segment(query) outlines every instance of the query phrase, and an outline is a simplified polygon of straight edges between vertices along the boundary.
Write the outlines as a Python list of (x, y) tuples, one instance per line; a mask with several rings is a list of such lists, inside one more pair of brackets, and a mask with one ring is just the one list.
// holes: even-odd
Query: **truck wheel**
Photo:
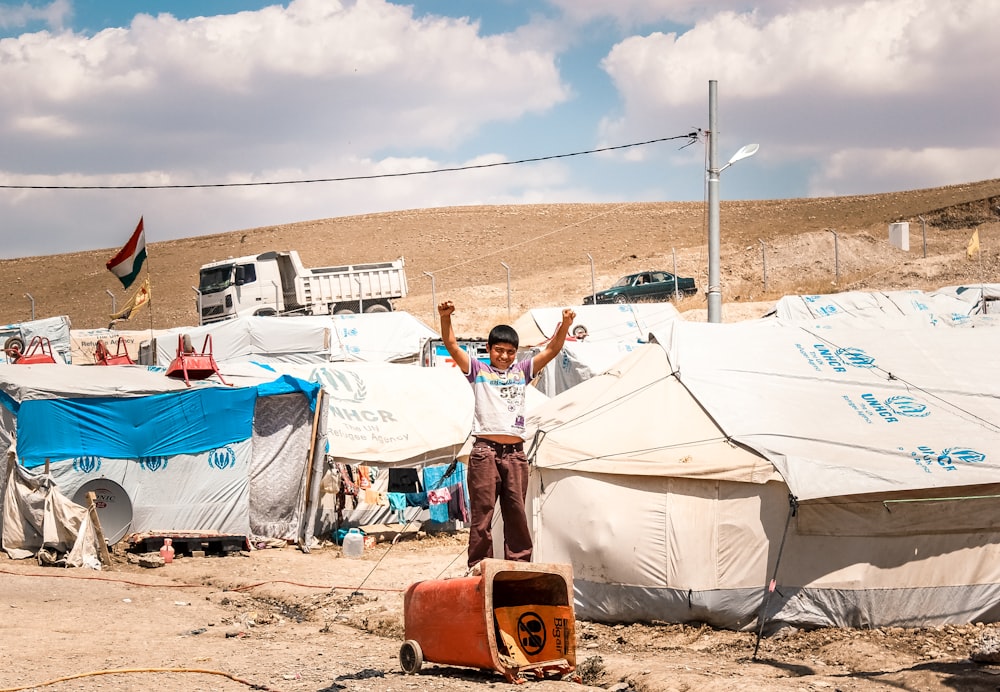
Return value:
[(383, 304), (379, 303), (375, 303), (365, 307), (365, 313), (382, 313), (389, 312), (389, 308)]
[(333, 314), (336, 315), (351, 315), (356, 314), (354, 310), (350, 308), (342, 307), (343, 308), (336, 309)]
[(400, 666), (405, 673), (410, 674), (415, 674), (421, 669), (423, 662), (423, 656), (421, 648), (418, 642), (414, 640), (406, 640), (401, 646), (399, 653)]

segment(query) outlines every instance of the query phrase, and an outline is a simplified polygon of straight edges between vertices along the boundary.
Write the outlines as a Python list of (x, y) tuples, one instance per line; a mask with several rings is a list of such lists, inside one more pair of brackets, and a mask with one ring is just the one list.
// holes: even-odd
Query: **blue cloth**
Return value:
[(405, 493), (406, 506), (411, 507), (418, 507), (426, 510), (429, 506), (428, 496), (426, 492), (418, 492), (416, 493)]
[(112, 398), (43, 399), (22, 401), (17, 412), (17, 435), (18, 455), (24, 466), (30, 468), (44, 465), (46, 458), (56, 460), (87, 456), (124, 459), (201, 453), (252, 437), (253, 416), (257, 393), (256, 388), (222, 388), (212, 387), (140, 397)]
[[(423, 486), (426, 490), (447, 487), (457, 484), (461, 484), (465, 492), (465, 497), (468, 497), (465, 465), (457, 462), (452, 472), (445, 477), (445, 473), (448, 469), (449, 464), (443, 464), (425, 467), (423, 471)], [(449, 520), (448, 504), (433, 504), (428, 507), (431, 521), (442, 523)]]

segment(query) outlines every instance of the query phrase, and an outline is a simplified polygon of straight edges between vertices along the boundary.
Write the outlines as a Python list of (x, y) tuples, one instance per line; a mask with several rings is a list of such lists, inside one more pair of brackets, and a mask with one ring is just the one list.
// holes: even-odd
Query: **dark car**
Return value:
[(664, 301), (672, 299), (676, 293), (683, 295), (692, 295), (697, 293), (695, 279), (686, 277), (676, 277), (671, 273), (663, 271), (647, 271), (625, 276), (619, 279), (611, 288), (597, 292), (595, 296), (588, 295), (583, 299), (583, 304), (593, 304), (596, 296), (596, 304), (619, 303), (628, 303), (648, 301)]

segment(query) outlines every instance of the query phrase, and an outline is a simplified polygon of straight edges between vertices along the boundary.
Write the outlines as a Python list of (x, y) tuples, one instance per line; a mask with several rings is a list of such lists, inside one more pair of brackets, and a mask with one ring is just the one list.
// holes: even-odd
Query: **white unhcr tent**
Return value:
[[(637, 303), (633, 304), (594, 305), (573, 306), (576, 317), (560, 355), (547, 366), (535, 383), (538, 390), (550, 398), (606, 370), (647, 341), (650, 333), (663, 328), (668, 323), (679, 318), (679, 313), (671, 303)], [(518, 331), (522, 346), (531, 345), (530, 356), (538, 353), (561, 321), (563, 308), (535, 308), (526, 313), (513, 325)], [(577, 329), (582, 327), (587, 335), (580, 340), (573, 336)]]
[[(1000, 345), (998, 330), (866, 329), (839, 324), (807, 329), (764, 322), (719, 325), (678, 322), (657, 333), (658, 342), (621, 361), (613, 370), (574, 387), (536, 410), (530, 423), (537, 428), (529, 509), (536, 540), (535, 560), (573, 564), (578, 616), (601, 621), (700, 621), (737, 630), (763, 626), (923, 626), (1000, 618), (1000, 368), (994, 356)], [(773, 577), (776, 587), (770, 595), (765, 587)]]
[(210, 336), (214, 359), (219, 364), (247, 362), (278, 363), (321, 363), (334, 361), (409, 362), (416, 360), (424, 341), (437, 334), (410, 314), (403, 312), (389, 312), (351, 315), (287, 317), (242, 317), (198, 327), (177, 328), (157, 335), (155, 341), (156, 364), (166, 366), (176, 358), (179, 336), (188, 335), (195, 350), (200, 352)]
[[(214, 379), (187, 386), (182, 381), (165, 377), (162, 371), (131, 365), (109, 367), (32, 365), (0, 365), (0, 449), (5, 455), (16, 439), (17, 465), (36, 473), (48, 460), (52, 478), (63, 495), (72, 498), (90, 481), (111, 480), (126, 492), (132, 509), (130, 532), (161, 531), (196, 531), (290, 540), (301, 539), (313, 428), (310, 409), (318, 388), (303, 381), (266, 372), (239, 387), (225, 387)], [(3, 549), (12, 549), (9, 527), (5, 520)]]
[[(876, 328), (891, 326), (971, 327), (1000, 325), (996, 317), (982, 314), (980, 290), (969, 287), (952, 287), (928, 293), (919, 290), (877, 291), (868, 292), (856, 291), (818, 295), (789, 295), (780, 299), (768, 316), (777, 317), (782, 324), (795, 324), (831, 320), (850, 321), (856, 324)], [(992, 292), (986, 292), (987, 299)]]

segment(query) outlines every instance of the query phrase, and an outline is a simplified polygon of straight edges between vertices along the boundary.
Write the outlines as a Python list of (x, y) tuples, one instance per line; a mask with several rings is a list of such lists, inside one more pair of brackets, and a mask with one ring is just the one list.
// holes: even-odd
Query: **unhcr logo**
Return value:
[(986, 458), (985, 454), (969, 448), (957, 447), (959, 448), (948, 448), (942, 451), (942, 455), (955, 460), (967, 463), (980, 463), (985, 462)]
[(82, 456), (74, 459), (73, 464), (74, 471), (81, 473), (92, 473), (100, 470), (102, 462), (101, 458), (97, 456)]
[(945, 448), (939, 453), (930, 447), (922, 445), (917, 447), (917, 451), (909, 453), (915, 462), (923, 468), (928, 474), (935, 465), (946, 471), (952, 471), (957, 470), (956, 462), (973, 463), (981, 463), (986, 461), (986, 454), (973, 449), (962, 447)]
[(141, 468), (151, 472), (155, 472), (165, 470), (167, 466), (167, 457), (163, 456), (149, 456), (145, 457), (140, 457), (138, 461)]
[(224, 470), (228, 468), (235, 467), (236, 463), (236, 455), (234, 451), (231, 447), (227, 446), (222, 448), (213, 450), (208, 454), (208, 462), (210, 467), (220, 470)]
[(354, 371), (328, 370), (319, 370), (316, 374), (331, 398), (341, 401), (359, 403), (365, 400), (367, 393), (367, 388), (358, 374)]
[(860, 368), (871, 368), (875, 367), (875, 359), (864, 352), (862, 349), (854, 347), (838, 348), (835, 355), (844, 363), (853, 367)]
[(885, 405), (898, 415), (908, 417), (924, 417), (929, 416), (930, 412), (926, 405), (909, 396), (903, 395), (898, 395), (886, 399)]

